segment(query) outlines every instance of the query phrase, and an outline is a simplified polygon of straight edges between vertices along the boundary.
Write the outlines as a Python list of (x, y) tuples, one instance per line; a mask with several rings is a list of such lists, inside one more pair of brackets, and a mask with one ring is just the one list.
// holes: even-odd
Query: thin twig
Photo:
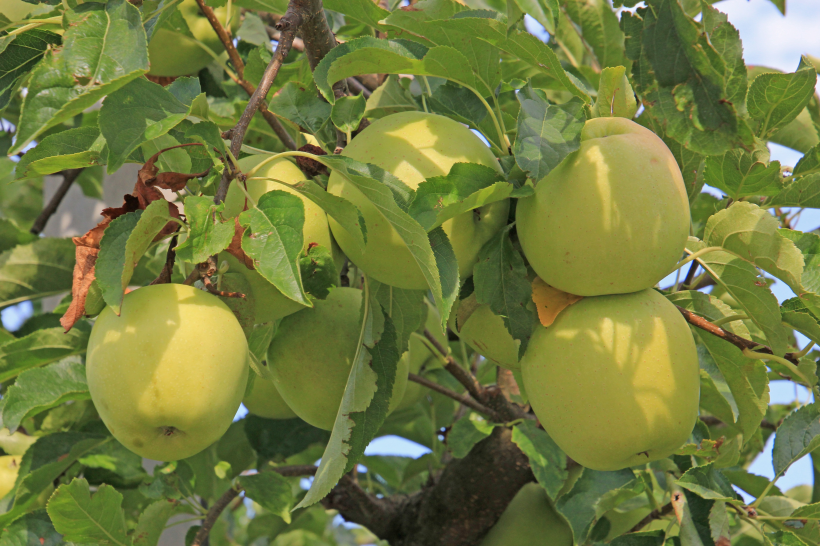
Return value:
[[(771, 354), (775, 354), (770, 348), (739, 336), (720, 327), (713, 324), (704, 318), (697, 315), (681, 307), (677, 307), (686, 320), (693, 325), (731, 343), (742, 350), (747, 349), (760, 353)], [(793, 353), (785, 353), (784, 358), (796, 365), (800, 359)]]
[[(249, 96), (253, 96), (257, 89), (251, 83), (244, 79), (244, 63), (234, 45), (229, 31), (224, 28), (218, 19), (213, 9), (205, 4), (203, 0), (197, 0), (198, 5), (219, 37), (230, 58), (237, 75), (236, 83), (242, 87)], [(267, 105), (263, 102), (258, 105), (258, 110), (277, 136), (283, 143), (285, 147), (291, 150), (296, 150), (296, 143), (275, 115), (267, 109)], [(268, 94), (266, 92), (263, 98)]]
[(669, 503), (658, 510), (654, 510), (629, 530), (628, 533), (634, 533), (639, 531), (651, 522), (657, 519), (660, 519), (666, 515), (670, 514), (673, 510), (673, 503)]
[(177, 245), (178, 236), (174, 235), (171, 240), (166, 255), (166, 261), (158, 277), (149, 284), (153, 285), (170, 283), (175, 262), (175, 248)]
[(683, 287), (687, 287), (691, 284), (694, 279), (695, 272), (696, 272), (699, 266), (698, 262), (694, 261), (690, 266), (690, 267), (683, 282)]
[(202, 279), (204, 286), (211, 294), (222, 297), (245, 299), (246, 295), (242, 293), (238, 292), (223, 291), (216, 288), (216, 287), (211, 280), (210, 277), (204, 276)]
[(496, 421), (501, 421), (500, 417), (496, 413), (496, 412), (474, 400), (473, 398), (455, 392), (447, 388), (414, 373), (409, 373), (408, 379), (450, 398)]
[[(241, 146), (251, 120), (264, 101), (270, 88), (290, 50), (291, 45), (297, 30), (302, 21), (302, 15), (290, 6), (287, 12), (276, 25), (281, 33), (281, 38), (258, 86), (253, 93), (245, 109), (233, 130), (231, 142), (231, 153), (238, 158)], [(234, 174), (231, 169), (225, 169), (214, 200), (217, 204), (223, 202)]]
[(476, 400), (480, 402), (484, 401), (484, 389), (475, 377), (456, 362), (448, 353), (448, 352), (429, 330), (425, 329), (424, 334), (427, 339), (446, 361), (445, 369), (455, 377), (467, 390), (470, 395)]
[(370, 98), (372, 92), (362, 84), (359, 80), (354, 77), (348, 77), (347, 80), (348, 86), (353, 89), (359, 93), (364, 95), (365, 98)]
[(54, 214), (72, 185), (83, 171), (83, 168), (67, 169), (61, 172), (63, 177), (63, 181), (54, 195), (35, 220), (30, 230), (31, 234), (39, 235), (44, 229), (50, 217)]

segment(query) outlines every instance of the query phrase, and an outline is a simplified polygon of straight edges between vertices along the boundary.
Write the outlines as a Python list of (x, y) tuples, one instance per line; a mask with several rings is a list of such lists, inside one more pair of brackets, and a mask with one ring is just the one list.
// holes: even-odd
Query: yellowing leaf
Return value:
[(549, 285), (537, 276), (532, 284), (532, 299), (536, 306), (539, 319), (542, 325), (546, 327), (551, 326), (559, 314), (565, 309), (583, 298), (583, 296), (579, 296), (563, 292)]

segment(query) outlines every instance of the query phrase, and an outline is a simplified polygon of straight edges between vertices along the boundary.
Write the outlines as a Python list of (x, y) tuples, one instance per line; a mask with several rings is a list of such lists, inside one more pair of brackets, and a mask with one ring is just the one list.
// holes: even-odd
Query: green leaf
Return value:
[(498, 155), (506, 155), (507, 145), (506, 141), (501, 140), (486, 107), (480, 98), (469, 89), (453, 82), (446, 82), (445, 84), (437, 86), (431, 96), (427, 98), (427, 107), (430, 112), (444, 115), (467, 125), (471, 128), (483, 134)]
[(305, 255), (299, 257), (299, 267), (305, 292), (318, 299), (325, 299), (331, 288), (339, 284), (337, 267), (330, 250), (320, 245), (310, 245)]
[(805, 154), (798, 162), (794, 168), (794, 176), (802, 176), (820, 171), (820, 144), (818, 144), (805, 153)]
[(318, 205), (356, 240), (360, 247), (364, 248), (367, 241), (367, 230), (364, 218), (358, 208), (349, 201), (341, 197), (336, 196), (329, 193), (312, 180), (305, 180), (289, 186)]
[(363, 94), (353, 96), (348, 96), (340, 97), (333, 105), (331, 112), (331, 119), (334, 125), (341, 131), (348, 134), (357, 129), (364, 115), (366, 107), (367, 101)]
[(513, 185), (505, 181), (504, 176), (496, 170), (482, 165), (467, 163), (455, 163), (447, 175), (429, 178), (417, 187), (414, 198), (408, 210), (409, 214), (414, 218), (428, 231), (440, 226), (447, 220), (467, 211), (472, 210), (509, 197), (515, 189)]
[(217, 206), (210, 197), (192, 195), (185, 198), (184, 203), (185, 216), (190, 228), (188, 235), (184, 242), (176, 246), (176, 254), (179, 259), (191, 263), (200, 263), (206, 261), (209, 256), (217, 254), (229, 246), (235, 231), (234, 221), (221, 221), (220, 211), (224, 208), (224, 204)]
[(658, 531), (650, 531), (631, 533), (625, 534), (615, 538), (610, 542), (611, 546), (663, 546), (666, 541), (665, 533), (662, 529)]
[(270, 111), (292, 122), (297, 126), (313, 134), (317, 134), (330, 117), (332, 106), (319, 98), (311, 88), (297, 82), (289, 82), (272, 98), (269, 104)]
[(626, 69), (622, 66), (615, 66), (602, 69), (597, 97), (592, 109), (592, 117), (623, 117), (631, 120), (638, 108), (634, 93), (625, 73)]
[(571, 490), (556, 501), (556, 508), (568, 521), (575, 537), (576, 543), (585, 543), (592, 524), (596, 517), (596, 510), (598, 502), (609, 492), (619, 489), (633, 480), (635, 475), (628, 469), (612, 472), (604, 472), (585, 469), (577, 480)]
[(796, 72), (789, 74), (767, 73), (761, 74), (755, 78), (749, 88), (747, 100), (747, 106), (749, 114), (758, 124), (756, 132), (760, 138), (767, 139), (778, 130), (794, 120), (805, 107), (814, 94), (815, 87), (817, 80), (817, 73), (812, 65), (804, 59)]
[[(627, 66), (628, 61), (625, 56), (624, 36), (619, 26), (618, 17), (606, 0), (570, 0), (565, 3), (566, 11), (570, 18), (580, 27), (584, 41), (590, 45), (601, 67), (605, 68), (610, 67)], [(602, 80), (606, 75), (605, 69), (602, 73)]]
[[(129, 155), (143, 143), (165, 134), (189, 115), (191, 108), (191, 101), (184, 103), (170, 91), (171, 87), (184, 85), (189, 78), (181, 78), (174, 81), (168, 89), (142, 78), (136, 78), (106, 97), (100, 110), (98, 122), (102, 134), (105, 138), (108, 148), (108, 173), (115, 172), (125, 163)], [(196, 90), (198, 95), (199, 83), (196, 79)]]
[(685, 472), (683, 476), (676, 481), (677, 484), (705, 499), (709, 499), (723, 501), (736, 501), (737, 497), (728, 479), (717, 469), (711, 463), (705, 465), (691, 468)]
[(307, 306), (312, 306), (304, 290), (298, 264), (298, 258), (303, 246), (304, 205), (301, 198), (281, 190), (273, 190), (263, 195), (255, 207), (244, 212), (239, 217), (239, 222), (246, 228), (242, 240), (242, 248), (253, 261), (255, 269), (284, 295), (290, 299)]
[[(807, 543), (802, 540), (792, 532), (786, 531), (777, 531), (777, 532), (766, 535), (766, 539), (774, 546), (807, 546)], [(785, 2), (785, 0), (771, 0), (774, 2), (781, 1)]]
[(479, 258), (474, 270), (474, 282), (476, 297), (479, 304), (488, 304), (493, 313), (502, 317), (505, 326), (515, 340), (520, 340), (519, 356), (523, 356), (537, 320), (535, 311), (530, 305), (532, 298), (531, 282), (527, 279), (527, 269), (522, 256), (512, 243), (510, 237), (511, 225), (503, 229), (483, 246), (479, 254)]
[(325, 0), (323, 4), (325, 8), (331, 10), (344, 14), (347, 18), (352, 19), (369, 26), (376, 28), (380, 28), (379, 22), (390, 14), (390, 12), (380, 7), (370, 0)]
[(246, 497), (251, 499), (272, 513), (280, 517), (287, 523), (291, 524), (291, 510), (293, 506), (294, 497), (291, 485), (284, 477), (274, 471), (271, 471), (242, 476), (237, 479), (238, 484), (245, 490)]
[(365, 117), (372, 118), (379, 118), (396, 113), (408, 111), (414, 111), (418, 109), (416, 103), (413, 99), (411, 93), (401, 85), (399, 76), (395, 75), (389, 75), (385, 82), (372, 92), (371, 96), (367, 100)]
[(814, 171), (813, 173), (800, 177), (784, 188), (777, 194), (766, 201), (765, 207), (793, 207), (820, 208), (820, 173)]
[(774, 472), (776, 476), (780, 476), (795, 462), (812, 451), (820, 445), (820, 405), (813, 403), (798, 409), (787, 416), (777, 429), (772, 455)]
[[(409, 340), (413, 332), (417, 332), (421, 328), (429, 313), (432, 313), (431, 306), (426, 305), (425, 298), (427, 291), (402, 289), (383, 284), (369, 278), (370, 292), (372, 297), (385, 309), (390, 310), (389, 315), (396, 330), (399, 349), (399, 353), (403, 355), (408, 348)], [(382, 318), (377, 315), (373, 315), (374, 320)], [(381, 323), (376, 327), (377, 331), (382, 328)]]
[(27, 231), (22, 230), (12, 221), (4, 218), (0, 218), (0, 254), (17, 246), (31, 243), (39, 239), (37, 236)]
[[(376, 435), (386, 417), (395, 381), (397, 365), (400, 357), (396, 330), (391, 319), (374, 300), (368, 288), (363, 297), (362, 310), (362, 341), (357, 350), (333, 429), (310, 490), (296, 508), (310, 506), (325, 497), (346, 472), (350, 471), (364, 454), (365, 447)], [(376, 320), (381, 314), (384, 321)]]
[(71, 290), (75, 257), (75, 245), (68, 239), (44, 238), (25, 245), (19, 245), (0, 254), (0, 308), (24, 301), (63, 293)]
[(103, 191), (104, 169), (102, 166), (89, 166), (84, 168), (75, 181), (82, 191), (84, 196), (94, 199), (103, 200)]
[(555, 499), (563, 486), (568, 476), (566, 468), (566, 456), (545, 431), (537, 427), (536, 423), (530, 420), (526, 420), (513, 427), (512, 440), (527, 457), (536, 479), (547, 492), (551, 499)]
[(447, 446), (455, 458), (462, 458), (466, 456), (476, 444), (488, 437), (497, 425), (483, 421), (473, 420), (465, 417), (455, 422), (447, 435)]
[(0, 538), (0, 546), (61, 546), (65, 544), (62, 536), (55, 529), (45, 509), (26, 514), (6, 528)]
[(104, 301), (119, 315), (124, 294), (138, 262), (157, 236), (171, 219), (169, 211), (170, 204), (163, 199), (150, 203), (146, 209), (128, 213), (113, 220), (106, 229), (100, 243), (100, 251), (95, 266), (96, 281), (101, 289)]
[(536, 181), (541, 180), (569, 154), (580, 148), (581, 134), (586, 118), (584, 111), (584, 103), (576, 97), (561, 105), (550, 105), (543, 92), (528, 86), (516, 95), (521, 106), (518, 116), (517, 133), (513, 149), (517, 165)]
[(90, 326), (84, 322), (79, 322), (70, 331), (66, 332), (61, 328), (50, 328), (39, 330), (19, 339), (0, 345), (0, 382), (5, 382), (24, 371), (51, 363), (71, 356), (85, 353), (90, 333)]
[(184, 506), (179, 503), (163, 499), (152, 503), (147, 507), (139, 517), (138, 523), (133, 535), (133, 540), (134, 546), (157, 546), (160, 536), (165, 529), (169, 519), (177, 513), (181, 512)]
[(760, 195), (771, 196), (779, 194), (782, 189), (782, 179), (780, 171), (780, 163), (776, 161), (768, 162), (769, 156), (768, 150), (757, 149), (750, 153), (742, 149), (728, 151), (722, 156), (710, 156), (706, 158), (704, 176), (705, 183), (717, 188), (736, 201), (743, 197)]
[(506, 18), (500, 14), (488, 11), (471, 11), (450, 19), (431, 21), (430, 25), (438, 28), (445, 32), (458, 32), (486, 42), (518, 58), (556, 82), (572, 94), (585, 102), (589, 101), (589, 95), (579, 85), (576, 79), (570, 77), (564, 70), (558, 58), (551, 48), (539, 39), (528, 32), (515, 30), (508, 32)]
[(48, 512), (58, 532), (62, 533), (67, 541), (86, 543), (101, 543), (125, 546), (131, 544), (131, 540), (127, 537), (127, 533), (124, 514), (121, 508), (123, 497), (117, 490), (108, 485), (101, 485), (92, 497), (87, 480), (74, 478), (71, 483), (60, 486), (51, 497), (48, 504)]
[(42, 58), (50, 47), (59, 46), (61, 42), (61, 36), (52, 32), (34, 28), (13, 37), (0, 51), (0, 112), (9, 106), (19, 85)]
[(326, 443), (330, 434), (326, 431), (316, 428), (297, 418), (282, 420), (265, 419), (254, 415), (249, 415), (245, 420), (245, 432), (249, 442), (260, 458), (280, 461), (304, 451), (311, 445)]
[(374, 205), (396, 231), (407, 246), (425, 276), (443, 320), (447, 317), (458, 293), (459, 280), (457, 264), (454, 253), (443, 231), (439, 228), (427, 234), (422, 226), (407, 213), (412, 197), (412, 191), (399, 179), (377, 166), (358, 162), (342, 155), (321, 156), (323, 162), (353, 183)]
[(21, 373), (14, 384), (10, 386), (4, 398), (5, 402), (2, 409), (2, 423), (13, 433), (23, 420), (27, 418), (57, 406), (69, 400), (77, 400), (90, 399), (85, 373), (85, 366), (80, 359), (67, 359), (45, 367), (32, 369)]
[(791, 515), (796, 519), (811, 518), (815, 518), (820, 517), (820, 503), (814, 503), (808, 505), (797, 507)]
[(811, 312), (811, 311), (800, 298), (795, 297), (784, 301), (781, 305), (781, 315), (783, 322), (789, 325), (816, 343), (820, 343), (820, 319)]
[(65, 12), (64, 21), (66, 30), (62, 40), (62, 48), (51, 50), (32, 72), (28, 89), (21, 112), (16, 141), (11, 154), (21, 151), (46, 130), (65, 121), (89, 108), (102, 98), (148, 71), (147, 41), (138, 9), (125, 0), (113, 0), (105, 4), (90, 2)]

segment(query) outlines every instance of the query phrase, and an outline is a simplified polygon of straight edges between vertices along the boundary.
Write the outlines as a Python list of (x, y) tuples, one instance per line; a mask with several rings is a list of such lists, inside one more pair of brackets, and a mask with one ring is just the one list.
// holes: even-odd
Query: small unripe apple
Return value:
[[(422, 338), (425, 329), (429, 330), (438, 341), (445, 347), (448, 343), (447, 337), (442, 331), (440, 323), (440, 315), (437, 310), (429, 301), (425, 300), (428, 310), (426, 321), (421, 329), (410, 337), (408, 351), (401, 357), (405, 361), (409, 373), (418, 374), (424, 366), (437, 358)], [(404, 395), (396, 410), (413, 406), (425, 396), (427, 389), (419, 383), (408, 380)]]
[(5, 456), (0, 456), (0, 498), (5, 497), (14, 487), (18, 475), (20, 462), (21, 462), (22, 456), (16, 455), (9, 455)]
[[(313, 426), (327, 430), (332, 430), (342, 399), (358, 346), (361, 331), (360, 310), (362, 302), (362, 291), (355, 288), (333, 288), (326, 299), (314, 301), (314, 306), (283, 318), (268, 351), (268, 364), (271, 369), (274, 384), (288, 406), (302, 419)], [(393, 411), (403, 397), (408, 373), (407, 363), (400, 358), (388, 411)]]
[[(488, 147), (466, 127), (444, 116), (419, 112), (405, 112), (391, 115), (375, 121), (352, 140), (341, 154), (359, 161), (376, 165), (396, 176), (410, 188), (415, 189), (428, 178), (447, 174), (455, 163), (465, 162), (481, 164), (501, 172), (500, 165)], [(383, 283), (405, 289), (427, 289), (428, 285), (419, 266), (398, 233), (378, 210), (355, 185), (334, 171), (329, 178), (328, 191), (349, 200), (360, 209), (367, 227), (367, 243), (364, 253), (351, 235), (331, 218), (330, 227), (341, 248), (351, 261), (369, 275)], [(481, 247), (508, 222), (509, 200), (503, 200), (462, 214), (445, 222), (442, 227), (449, 237), (458, 262), (460, 278), (464, 279), (471, 275)]]
[(697, 351), (688, 325), (675, 306), (655, 290), (649, 289), (637, 293), (585, 298), (562, 311), (550, 328), (537, 327), (521, 363), (524, 386), (536, 415), (553, 440), (571, 458), (587, 468), (605, 471), (616, 470), (668, 457), (689, 438), (697, 419), (700, 379)]
[[(213, 57), (189, 36), (169, 28), (162, 27), (155, 30), (148, 45), (150, 67), (149, 74), (155, 76), (164, 76), (168, 77), (194, 75), (214, 61)], [(225, 51), (222, 43), (207, 18), (201, 13), (195, 0), (183, 0), (178, 8), (193, 36), (218, 55)], [(234, 5), (229, 28), (234, 32), (239, 28), (240, 20), (238, 11)], [(226, 21), (227, 7), (214, 8), (214, 13), (224, 27)]]
[(565, 519), (557, 513), (543, 487), (536, 483), (529, 483), (522, 487), (502, 514), (499, 520), (490, 530), (481, 543), (481, 546), (532, 546), (542, 544), (552, 546), (572, 546), (573, 542), (572, 531)]
[[(227, 261), (230, 271), (244, 274), (253, 291), (255, 302), (255, 323), (271, 322), (305, 308), (306, 307), (288, 298), (256, 271), (247, 269), (242, 263), (227, 252), (222, 252), (219, 256), (219, 261)], [(337, 248), (331, 236), (326, 213), (320, 207), (291, 188), (271, 180), (250, 180), (246, 182), (249, 195), (256, 201), (267, 192), (274, 190), (281, 190), (299, 197), (303, 202), (305, 213), (305, 222), (303, 228), (304, 250), (312, 243), (317, 243), (337, 254)], [(293, 185), (306, 179), (301, 170), (289, 160), (282, 158), (264, 165), (254, 176), (274, 178)], [(235, 218), (245, 209), (245, 194), (238, 186), (241, 182), (235, 181), (230, 185), (225, 201), (224, 218)], [(261, 154), (244, 158), (238, 161), (241, 171), (247, 172), (270, 156)]]
[(248, 347), (242, 328), (228, 307), (217, 297), (190, 286), (178, 284), (159, 284), (140, 288), (124, 296), (120, 317), (107, 306), (96, 320), (88, 344), (86, 366), (87, 380), (92, 400), (103, 421), (114, 437), (130, 450), (146, 458), (165, 461), (187, 458), (203, 450), (221, 437), (230, 425), (243, 397), (248, 377)]
[(260, 377), (256, 377), (250, 392), (242, 401), (250, 413), (269, 419), (289, 419), (297, 417), (296, 413), (287, 405), (271, 380), (265, 379)]
[(453, 308), (448, 322), (450, 329), (456, 332), (461, 340), (463, 341), (475, 351), (497, 365), (510, 370), (518, 370), (520, 366), (518, 356), (520, 341), (515, 340), (505, 326), (502, 317), (493, 313), (489, 306), (485, 304), (479, 305), (467, 318), (462, 325), (458, 320), (458, 310), (460, 301)]
[(580, 149), (566, 157), (563, 162), (538, 183), (534, 195), (519, 200), (516, 211), (517, 232), (524, 253), (534, 271), (549, 285), (570, 294), (590, 296), (636, 292), (653, 286), (668, 274), (682, 255), (689, 234), (690, 216), (687, 193), (680, 170), (673, 155), (661, 139), (651, 131), (625, 118), (605, 117), (587, 121), (582, 131)]

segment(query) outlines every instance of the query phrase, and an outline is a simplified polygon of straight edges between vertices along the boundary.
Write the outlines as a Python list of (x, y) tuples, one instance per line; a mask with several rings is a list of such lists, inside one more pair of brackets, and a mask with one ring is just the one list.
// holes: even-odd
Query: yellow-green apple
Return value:
[(0, 13), (11, 22), (17, 22), (21, 21), (31, 13), (38, 6), (35, 4), (28, 3), (21, 0), (0, 0)]
[(573, 546), (573, 535), (571, 529), (565, 519), (557, 513), (543, 487), (536, 483), (529, 483), (522, 487), (483, 540), (480, 546), (532, 546), (541, 544), (552, 546)]
[(21, 463), (22, 456), (16, 455), (8, 455), (4, 456), (0, 456), (0, 498), (5, 497), (13, 488), (18, 476), (20, 461)]
[(23, 455), (31, 445), (37, 441), (38, 437), (26, 435), (18, 431), (10, 433), (8, 428), (2, 428), (0, 431), (0, 446), (8, 455)]
[[(406, 362), (409, 373), (419, 374), (423, 367), (437, 358), (423, 338), (425, 329), (429, 330), (442, 345), (447, 348), (448, 340), (441, 327), (440, 315), (437, 310), (429, 301), (425, 300), (428, 309), (427, 316), (424, 326), (410, 337), (408, 350), (402, 357)], [(423, 398), (427, 389), (418, 383), (408, 380), (404, 395), (396, 409), (402, 409), (413, 406)]]
[(114, 437), (130, 450), (146, 458), (165, 461), (187, 458), (203, 450), (221, 437), (230, 425), (243, 397), (248, 377), (248, 347), (242, 328), (228, 307), (217, 297), (190, 286), (178, 284), (159, 284), (140, 288), (125, 295), (119, 317), (110, 306), (104, 309), (94, 324), (87, 349), (86, 373), (91, 398), (101, 418)]
[[(227, 261), (230, 271), (240, 272), (244, 274), (253, 291), (255, 302), (255, 323), (271, 322), (305, 308), (306, 307), (288, 298), (256, 271), (248, 269), (238, 260), (227, 252), (222, 252), (219, 257), (220, 262)], [(256, 201), (264, 194), (272, 190), (281, 190), (300, 197), (304, 205), (305, 219), (303, 230), (304, 245), (303, 250), (311, 243), (317, 243), (337, 254), (335, 243), (332, 239), (325, 212), (317, 205), (286, 185), (269, 180), (250, 180), (246, 182), (249, 195)], [(288, 184), (294, 184), (306, 180), (301, 170), (289, 160), (282, 158), (264, 165), (253, 177), (266, 177), (283, 181)], [(237, 217), (246, 207), (246, 196), (238, 186), (239, 181), (234, 181), (229, 188), (225, 201), (225, 208), (222, 214), (227, 218)], [(243, 172), (247, 172), (270, 156), (262, 154), (247, 157), (239, 160), (239, 167)], [(337, 256), (337, 263), (341, 258)]]
[[(338, 412), (359, 343), (361, 326), (360, 313), (363, 291), (352, 288), (333, 288), (325, 300), (316, 300), (313, 308), (304, 309), (283, 319), (268, 350), (268, 364), (271, 369), (273, 381), (286, 404), (301, 418), (313, 426), (327, 430), (332, 429)], [(400, 359), (396, 374), (389, 411), (393, 411), (403, 397), (408, 373), (407, 363)]]
[[(416, 189), (425, 179), (448, 174), (454, 163), (477, 163), (501, 172), (500, 165), (488, 147), (466, 127), (446, 117), (418, 112), (405, 112), (391, 115), (377, 120), (356, 136), (344, 150), (343, 154), (358, 161), (373, 164), (393, 174), (412, 189)], [(398, 233), (369, 199), (352, 183), (335, 171), (329, 178), (328, 191), (350, 201), (359, 208), (365, 220), (368, 240), (363, 252), (351, 235), (331, 218), (330, 223), (331, 229), (341, 248), (351, 261), (373, 278), (388, 285), (409, 289), (427, 289), (428, 285), (419, 266)], [(469, 277), (477, 260), (480, 249), (507, 221), (510, 202), (503, 200), (462, 214), (445, 222), (442, 227), (449, 237), (457, 259), (461, 278)]]
[(296, 413), (287, 405), (271, 380), (259, 377), (256, 377), (251, 388), (251, 392), (244, 398), (243, 402), (250, 413), (269, 419), (289, 419), (297, 417)]
[[(477, 352), (492, 362), (501, 367), (513, 370), (519, 369), (519, 360), (518, 356), (520, 341), (514, 339), (505, 326), (502, 317), (493, 313), (489, 306), (485, 304), (478, 304), (474, 296), (456, 303), (451, 312), (448, 322), (450, 329), (456, 332), (460, 339)], [(471, 308), (471, 313), (467, 308)]]
[[(225, 51), (222, 42), (205, 16), (201, 13), (195, 0), (183, 0), (178, 9), (194, 38), (183, 32), (177, 32), (174, 28), (163, 27), (156, 29), (149, 42), (148, 49), (150, 66), (149, 75), (172, 77), (178, 76), (194, 75), (214, 61), (214, 57), (196, 41), (198, 40), (217, 55)], [(231, 14), (230, 27), (234, 33), (239, 27), (240, 20), (238, 10), (234, 7)], [(227, 7), (214, 8), (217, 18), (224, 26), (227, 20)]]
[(688, 439), (697, 419), (700, 381), (697, 351), (688, 325), (674, 305), (655, 290), (649, 289), (637, 293), (585, 298), (562, 311), (550, 328), (537, 327), (521, 363), (524, 386), (536, 415), (548, 433), (569, 457), (588, 468), (607, 471), (643, 464), (669, 456)]
[(673, 155), (660, 138), (651, 131), (625, 118), (605, 117), (587, 121), (582, 131), (580, 149), (570, 155), (538, 183), (534, 195), (519, 200), (516, 211), (517, 232), (524, 253), (534, 271), (549, 285), (565, 292), (583, 296), (629, 293), (652, 287), (667, 274), (681, 257), (689, 234), (690, 216), (687, 193), (680, 170)]

